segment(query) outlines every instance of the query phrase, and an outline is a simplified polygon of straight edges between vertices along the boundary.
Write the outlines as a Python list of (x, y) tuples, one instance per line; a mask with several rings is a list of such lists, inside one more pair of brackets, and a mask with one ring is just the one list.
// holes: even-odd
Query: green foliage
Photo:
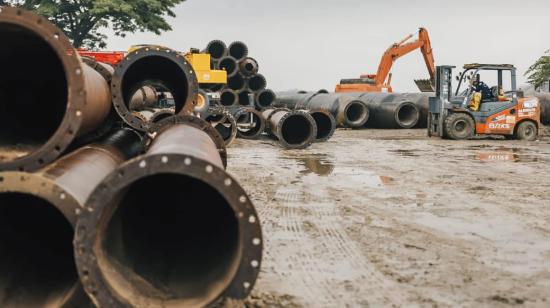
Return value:
[(106, 36), (100, 32), (101, 28), (109, 28), (114, 31), (115, 35), (123, 37), (128, 33), (149, 31), (158, 34), (172, 29), (165, 19), (166, 16), (175, 17), (175, 13), (172, 10), (175, 6), (186, 0), (131, 0), (127, 1), (117, 0), (27, 0), (16, 0), (8, 1), (0, 0), (0, 5), (17, 6), (32, 10), (46, 17), (63, 30), (72, 39), (74, 47), (101, 48), (106, 46)]
[(542, 83), (550, 79), (550, 49), (544, 53), (546, 54), (542, 56), (532, 65), (531, 65), (525, 74), (528, 78), (528, 82), (536, 87), (541, 87)]

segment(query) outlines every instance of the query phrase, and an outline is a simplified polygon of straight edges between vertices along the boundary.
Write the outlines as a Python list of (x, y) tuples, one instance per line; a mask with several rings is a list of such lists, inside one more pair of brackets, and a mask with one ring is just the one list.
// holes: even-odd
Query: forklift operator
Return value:
[(481, 93), (482, 99), (483, 101), (494, 100), (495, 98), (493, 92), (484, 82), (480, 80), (480, 76), (481, 75), (477, 74), (472, 85), (475, 92), (477, 92)]

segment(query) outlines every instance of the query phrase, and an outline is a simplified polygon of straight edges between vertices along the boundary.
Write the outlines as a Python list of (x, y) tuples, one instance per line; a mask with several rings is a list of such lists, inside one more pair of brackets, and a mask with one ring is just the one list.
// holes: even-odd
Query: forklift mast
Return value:
[(429, 122), (428, 133), (429, 136), (436, 136), (443, 137), (443, 122), (447, 112), (447, 109), (452, 107), (450, 102), (452, 95), (452, 71), (456, 66), (436, 66), (436, 90), (435, 97), (429, 97), (429, 115), (428, 124)]

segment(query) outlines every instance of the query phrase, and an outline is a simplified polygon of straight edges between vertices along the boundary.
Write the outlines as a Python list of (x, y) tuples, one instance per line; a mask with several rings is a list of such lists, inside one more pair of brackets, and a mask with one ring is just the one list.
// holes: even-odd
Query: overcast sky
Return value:
[[(138, 33), (122, 38), (111, 36), (107, 48), (114, 50), (125, 50), (132, 44), (158, 44), (184, 51), (192, 47), (203, 48), (211, 39), (222, 39), (228, 44), (235, 40), (244, 41), (249, 46), (250, 54), (260, 62), (260, 70), (268, 79), (269, 87), (276, 90), (299, 89), (314, 90), (324, 88), (332, 90), (341, 78), (356, 78), (362, 73), (375, 73), (382, 53), (388, 46), (421, 27), (427, 27), (431, 37), (436, 63), (441, 64), (461, 65), (468, 62), (501, 63), (512, 63), (518, 67), (521, 74), (550, 47), (549, 31), (550, 17), (550, 0), (464, 0), (458, 1), (436, 0), (386, 0), (380, 1), (354, 0), (188, 0), (174, 9), (178, 17), (168, 20), (174, 30), (158, 36), (150, 33)], [(393, 87), (396, 92), (417, 91), (413, 79), (429, 77), (419, 50), (397, 60), (393, 70)]]

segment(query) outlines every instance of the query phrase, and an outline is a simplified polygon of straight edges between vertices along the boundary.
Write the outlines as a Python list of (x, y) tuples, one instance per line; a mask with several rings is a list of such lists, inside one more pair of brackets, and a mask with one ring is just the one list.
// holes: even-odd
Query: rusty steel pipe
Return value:
[(254, 107), (241, 107), (235, 109), (232, 113), (235, 119), (237, 128), (237, 137), (244, 139), (258, 139), (265, 130), (265, 120), (260, 112), (254, 109)]
[(101, 142), (82, 147), (34, 173), (10, 171), (0, 173), (0, 257), (0, 301), (3, 307), (87, 307), (89, 301), (79, 281), (75, 263), (72, 243), (75, 225), (79, 214), (85, 211), (85, 201), (96, 186), (123, 161), (137, 155), (142, 149), (142, 137), (128, 128), (113, 132)]
[(58, 158), (75, 139), (98, 128), (108, 116), (110, 108), (110, 97), (107, 82), (94, 69), (83, 63), (68, 39), (61, 30), (44, 18), (22, 9), (3, 6), (0, 15), (0, 65), (5, 73), (0, 75), (0, 170), (36, 170)]
[(242, 60), (248, 56), (248, 48), (246, 44), (240, 41), (236, 41), (232, 43), (231, 43), (228, 48), (228, 54), (234, 58), (238, 61)]
[(217, 62), (227, 54), (227, 47), (225, 43), (223, 41), (219, 40), (211, 40), (207, 45), (204, 51), (205, 52), (209, 54), (210, 54), (212, 61)]
[(329, 140), (333, 135), (336, 129), (336, 121), (333, 115), (329, 112), (325, 110), (309, 110), (307, 111), (315, 121), (317, 128), (317, 133), (315, 138), (315, 142), (323, 142)]
[(278, 107), (284, 107), (292, 109), (325, 110), (331, 113), (336, 119), (337, 126), (344, 127), (358, 128), (363, 126), (369, 118), (370, 114), (369, 109), (366, 104), (362, 101), (349, 96), (335, 94), (331, 94), (320, 91), (315, 92), (289, 91), (287, 92), (280, 92), (276, 94), (277, 98), (273, 106)]
[(151, 123), (144, 122), (133, 114), (130, 105), (132, 97), (136, 91), (146, 85), (154, 87), (158, 90), (171, 93), (175, 106), (175, 114), (182, 115), (190, 114), (193, 110), (197, 100), (199, 87), (195, 71), (182, 54), (167, 48), (156, 46), (144, 46), (128, 54), (117, 66), (111, 84), (112, 99), (115, 109), (123, 120), (132, 127), (141, 131), (148, 131)]
[(259, 218), (250, 199), (238, 182), (225, 171), (216, 147), (209, 135), (200, 128), (181, 122), (160, 130), (147, 153), (124, 164), (104, 180), (100, 187), (93, 192), (86, 205), (91, 210), (82, 215), (78, 221), (75, 242), (77, 254), (76, 263), (86, 291), (98, 307), (208, 307), (224, 297), (242, 299), (248, 296), (252, 289), (259, 273), (262, 256), (262, 236)]
[(317, 129), (315, 121), (310, 114), (302, 110), (296, 110), (292, 111), (288, 109), (280, 108), (281, 109), (272, 108), (262, 111), (262, 115), (266, 121), (266, 129), (270, 135), (274, 136), (284, 148), (293, 149), (303, 149), (309, 147), (314, 140), (317, 134)]
[(151, 86), (143, 86), (138, 89), (130, 98), (129, 109), (131, 111), (139, 111), (143, 110), (147, 108), (152, 108), (156, 105), (158, 100), (158, 96), (157, 92), (155, 88)]
[(258, 73), (259, 69), (259, 65), (257, 61), (255, 59), (250, 57), (246, 57), (239, 62), (239, 69), (241, 73), (245, 76), (252, 76)]
[(225, 145), (228, 147), (233, 143), (236, 138), (237, 134), (237, 124), (232, 114), (226, 108), (212, 107), (208, 109), (208, 114), (205, 119), (205, 120), (212, 125), (220, 135), (224, 141)]

